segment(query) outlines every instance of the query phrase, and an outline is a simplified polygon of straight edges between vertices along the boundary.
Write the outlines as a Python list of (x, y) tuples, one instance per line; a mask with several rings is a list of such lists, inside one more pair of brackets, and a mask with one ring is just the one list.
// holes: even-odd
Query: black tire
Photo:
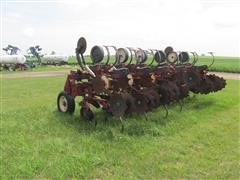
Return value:
[(67, 92), (61, 91), (63, 92), (60, 92), (58, 96), (57, 101), (58, 110), (61, 112), (72, 114), (74, 113), (75, 109), (75, 99), (71, 96), (66, 93)]

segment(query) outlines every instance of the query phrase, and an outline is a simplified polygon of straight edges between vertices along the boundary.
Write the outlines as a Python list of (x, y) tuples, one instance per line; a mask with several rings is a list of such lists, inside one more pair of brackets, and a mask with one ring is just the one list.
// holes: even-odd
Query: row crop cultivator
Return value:
[[(189, 95), (189, 92), (204, 94), (218, 91), (225, 87), (226, 83), (224, 79), (212, 74), (208, 75), (208, 65), (196, 66), (195, 64), (198, 59), (197, 53), (193, 52), (175, 52), (172, 47), (167, 47), (164, 51), (153, 49), (147, 51), (139, 48), (117, 48), (114, 46), (94, 46), (91, 50), (92, 65), (87, 65), (83, 55), (87, 46), (86, 40), (83, 37), (78, 40), (76, 51), (76, 57), (81, 69), (74, 71), (70, 71), (64, 87), (64, 91), (60, 92), (57, 99), (58, 111), (72, 114), (75, 109), (75, 96), (82, 96), (80, 114), (81, 118), (90, 121), (94, 120), (94, 114), (91, 107), (101, 108), (106, 113), (116, 117), (120, 120), (123, 129), (123, 117), (128, 114), (133, 113), (143, 114), (147, 120), (147, 113), (155, 108), (161, 106), (165, 108), (167, 118), (168, 112), (167, 106), (174, 102), (179, 103), (182, 109), (183, 99)], [(115, 50), (114, 61), (110, 63), (111, 60), (110, 49)], [(209, 53), (213, 56), (211, 66), (214, 61), (214, 57), (212, 53)], [(95, 118), (95, 124), (97, 123)]]

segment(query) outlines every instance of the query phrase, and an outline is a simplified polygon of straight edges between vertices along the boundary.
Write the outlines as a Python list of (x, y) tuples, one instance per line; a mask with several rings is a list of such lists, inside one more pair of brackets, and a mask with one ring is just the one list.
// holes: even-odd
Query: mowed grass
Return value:
[(59, 113), (56, 106), (56, 96), (63, 88), (65, 77), (50, 77), (42, 78), (1, 79), (2, 93), (1, 100), (2, 104), (1, 135), (0, 173), (1, 179), (10, 178), (50, 178), (107, 179), (176, 179), (184, 178), (191, 179), (207, 178), (212, 179), (239, 179), (239, 162), (240, 158), (239, 147), (239, 133), (240, 81), (228, 80), (226, 88), (222, 91), (205, 95), (199, 95), (185, 100), (184, 110), (180, 113), (178, 104), (169, 107), (170, 113), (167, 119), (164, 118), (164, 111), (161, 107), (148, 114), (150, 120), (146, 122), (142, 115), (132, 115), (125, 118), (125, 131), (120, 134), (120, 124), (117, 118), (109, 118), (105, 121), (102, 111), (95, 114), (98, 122), (96, 129), (91, 123), (80, 120), (78, 106), (73, 116)]
[(17, 73), (32, 72), (36, 72), (53, 71), (60, 71), (67, 70), (65, 71), (70, 70), (68, 71), (73, 70), (79, 69), (79, 65), (75, 65), (69, 64), (71, 65), (60, 65), (62, 66), (58, 65), (38, 65), (35, 67), (30, 69), (24, 70), (20, 70), (18, 69), (14, 71), (10, 71), (4, 70), (0, 71), (1, 74), (6, 74)]

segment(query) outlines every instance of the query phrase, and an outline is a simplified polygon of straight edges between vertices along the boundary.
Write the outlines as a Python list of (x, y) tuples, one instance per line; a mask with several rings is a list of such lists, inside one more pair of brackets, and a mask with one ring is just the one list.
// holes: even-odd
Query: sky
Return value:
[(114, 45), (119, 48), (122, 47), (139, 47), (143, 49), (148, 49), (150, 48), (162, 50), (167, 46), (171, 46), (177, 51), (195, 51), (201, 54), (213, 51), (216, 55), (235, 56), (240, 56), (240, 0), (128, 0), (91, 0), (35, 1), (19, 1), (1, 0), (1, 48), (5, 47), (9, 44), (18, 46), (23, 51), (34, 45), (40, 45), (45, 53), (49, 53), (53, 50), (60, 54), (65, 54), (69, 55), (74, 54), (78, 38), (82, 36), (86, 38), (88, 45), (86, 54), (88, 54), (94, 45)]

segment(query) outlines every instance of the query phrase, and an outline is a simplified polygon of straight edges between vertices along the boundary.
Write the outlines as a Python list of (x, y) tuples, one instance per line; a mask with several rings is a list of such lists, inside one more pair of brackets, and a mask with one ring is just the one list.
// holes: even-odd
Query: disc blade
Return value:
[(109, 110), (114, 116), (119, 117), (123, 117), (127, 108), (126, 100), (125, 100), (121, 94), (114, 94), (112, 95), (111, 96), (109, 102)]
[(132, 95), (128, 93), (124, 93), (123, 96), (124, 100), (125, 99), (127, 106), (126, 113), (131, 113), (135, 112), (135, 108), (136, 108), (134, 103), (134, 99)]
[(196, 88), (197, 87), (201, 80), (201, 78), (200, 74), (195, 71), (190, 69), (191, 70), (187, 70), (184, 74), (184, 81), (186, 82), (190, 89)]
[(97, 64), (101, 62), (104, 58), (104, 51), (102, 47), (100, 46), (94, 46), (91, 50), (90, 54), (93, 64)]
[(166, 57), (163, 51), (158, 51), (154, 54), (154, 58), (156, 62), (160, 64), (161, 63), (163, 63), (165, 61)]
[(77, 50), (76, 48), (77, 53), (83, 54), (86, 50), (87, 46), (87, 43), (85, 38), (83, 37), (79, 38), (79, 39), (77, 43)]
[(176, 52), (170, 52), (167, 56), (167, 62), (172, 64), (176, 63), (176, 62), (178, 58), (178, 56)]
[(190, 59), (190, 57), (188, 53), (186, 52), (180, 52), (178, 56), (179, 61), (182, 63), (188, 62)]
[(167, 55), (172, 52), (173, 52), (173, 48), (171, 46), (167, 46), (169, 47), (166, 47), (164, 51), (166, 55)]
[(145, 98), (144, 94), (135, 93), (133, 94), (132, 95), (134, 99), (135, 111), (135, 112), (139, 113), (143, 113), (147, 111), (148, 109), (147, 105), (148, 101), (146, 97)]
[(160, 98), (159, 94), (154, 90), (152, 89), (148, 92), (153, 96), (154, 100), (154, 106), (155, 108), (159, 106), (160, 104)]
[(119, 48), (116, 53), (116, 58), (117, 56), (118, 62), (119, 64), (124, 63), (128, 60), (129, 56), (129, 54), (127, 50), (128, 49), (123, 48)]

